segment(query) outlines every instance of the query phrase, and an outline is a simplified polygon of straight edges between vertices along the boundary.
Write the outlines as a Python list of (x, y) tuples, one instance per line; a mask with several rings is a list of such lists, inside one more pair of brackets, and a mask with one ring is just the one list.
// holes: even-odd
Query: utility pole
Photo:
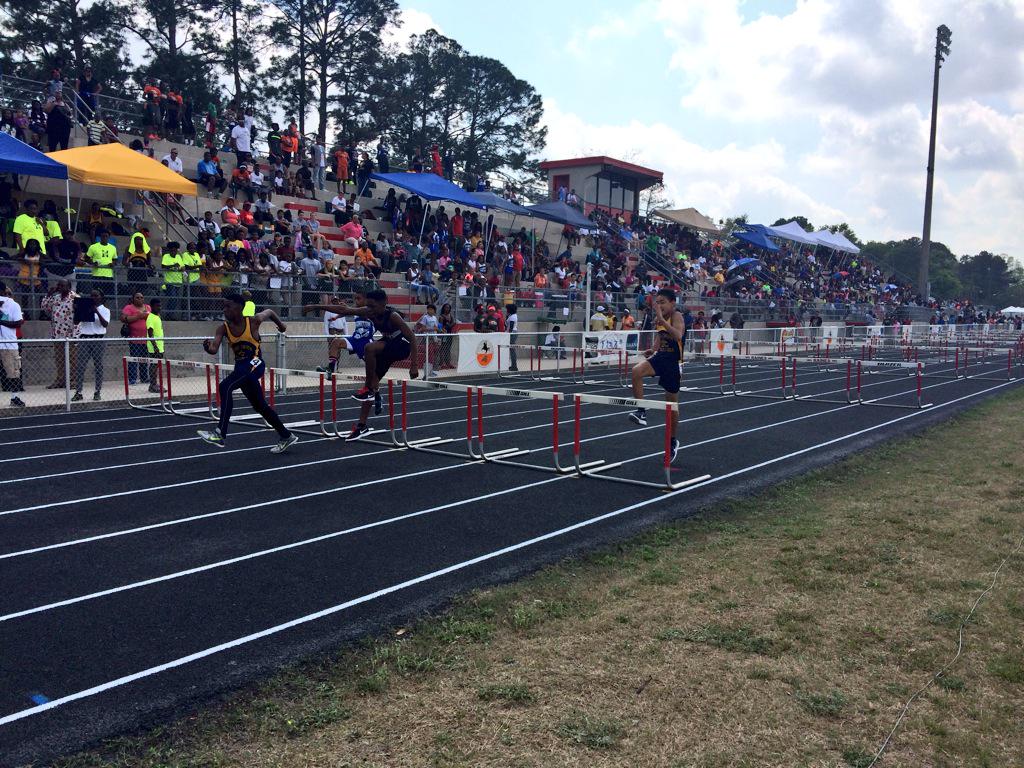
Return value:
[(950, 52), (951, 30), (944, 24), (937, 27), (936, 45), (934, 69), (929, 152), (928, 157), (926, 191), (923, 231), (918, 280), (918, 289), (923, 299), (927, 300), (930, 294), (929, 271), (931, 215), (932, 208), (937, 118), (939, 83), (939, 75), (942, 62)]
[(299, 5), (299, 64), (300, 76), (299, 99), (299, 111), (298, 122), (299, 134), (303, 143), (305, 140), (305, 129), (304, 125), (306, 110), (306, 90), (305, 92), (306, 78), (305, 28), (305, 4), (304, 0), (300, 0)]

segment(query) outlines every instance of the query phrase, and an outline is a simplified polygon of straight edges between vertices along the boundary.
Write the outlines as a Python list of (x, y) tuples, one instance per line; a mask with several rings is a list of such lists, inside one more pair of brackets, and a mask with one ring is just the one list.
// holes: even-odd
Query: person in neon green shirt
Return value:
[(248, 291), (244, 291), (240, 294), (244, 300), (242, 315), (244, 317), (254, 317), (256, 313), (256, 306), (252, 298), (252, 293)]
[(200, 272), (203, 265), (203, 261), (194, 242), (188, 242), (184, 251), (180, 255), (184, 271), (182, 288), (183, 296), (183, 312), (188, 313), (190, 317), (185, 319), (191, 319), (191, 315), (196, 311), (193, 302), (196, 298), (196, 285), (200, 278)]
[(47, 238), (44, 224), (38, 214), (38, 205), (35, 200), (27, 200), (24, 205), (26, 211), (16, 217), (12, 229), (15, 236), (15, 245), (20, 249), (24, 249), (28, 241), (35, 240), (39, 243), (41, 254), (46, 255), (45, 243)]
[(161, 265), (163, 272), (163, 292), (168, 301), (168, 309), (169, 317), (180, 310), (180, 298), (182, 291), (184, 262), (178, 251), (180, 246), (177, 242), (171, 241), (166, 244), (161, 260)]
[[(146, 319), (147, 347), (148, 356), (158, 361), (162, 359), (164, 354), (164, 335), (161, 314), (161, 300), (153, 297), (150, 301), (150, 313)], [(151, 365), (149, 392), (161, 392), (157, 367), (161, 364), (157, 362)]]
[(117, 251), (115, 246), (109, 243), (109, 234), (102, 229), (99, 233), (99, 241), (90, 245), (86, 252), (86, 260), (92, 265), (91, 275), (94, 280), (106, 282), (112, 281), (114, 276), (113, 265), (117, 257)]

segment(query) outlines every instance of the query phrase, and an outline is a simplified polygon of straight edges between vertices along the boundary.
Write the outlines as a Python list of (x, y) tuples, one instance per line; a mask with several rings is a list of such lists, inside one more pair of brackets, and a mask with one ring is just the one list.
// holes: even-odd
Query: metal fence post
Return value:
[(66, 411), (71, 412), (71, 366), (70, 339), (64, 339), (64, 347), (65, 399)]
[[(287, 334), (280, 332), (277, 336), (277, 347), (278, 367), (281, 369), (287, 369), (288, 356), (287, 355), (288, 342)], [(280, 387), (281, 394), (287, 394), (287, 386), (288, 378), (286, 374), (279, 377)]]

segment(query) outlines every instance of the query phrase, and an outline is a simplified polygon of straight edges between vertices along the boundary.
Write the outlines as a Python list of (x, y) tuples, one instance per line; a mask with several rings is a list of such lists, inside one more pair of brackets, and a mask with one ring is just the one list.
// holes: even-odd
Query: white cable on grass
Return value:
[(913, 702), (946, 672), (951, 667), (955, 664), (962, 654), (964, 642), (964, 628), (972, 617), (981, 601), (994, 587), (999, 573), (1008, 560), (1024, 547), (1024, 536), (1022, 536), (1016, 547), (1005, 556), (993, 574), (991, 582), (987, 588), (980, 594), (974, 602), (969, 613), (961, 622), (958, 628), (958, 646), (955, 656), (938, 670), (928, 681), (928, 682), (912, 695), (905, 704), (892, 728), (866, 768), (873, 768), (880, 759)]

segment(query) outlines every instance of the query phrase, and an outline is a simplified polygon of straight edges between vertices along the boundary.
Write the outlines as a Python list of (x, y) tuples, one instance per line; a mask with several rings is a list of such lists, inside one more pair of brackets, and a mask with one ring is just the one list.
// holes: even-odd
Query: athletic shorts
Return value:
[(679, 365), (680, 361), (676, 355), (670, 352), (657, 352), (648, 360), (658, 378), (659, 385), (667, 392), (674, 394), (679, 392), (681, 381), (680, 369)]
[(385, 339), (384, 348), (376, 357), (376, 373), (377, 377), (383, 377), (388, 371), (393, 363), (402, 360), (406, 359), (410, 356), (412, 348), (407, 339), (403, 336), (396, 337)]
[(373, 341), (372, 336), (345, 336), (344, 340), (350, 354), (354, 354), (360, 359), (364, 358), (366, 346)]

